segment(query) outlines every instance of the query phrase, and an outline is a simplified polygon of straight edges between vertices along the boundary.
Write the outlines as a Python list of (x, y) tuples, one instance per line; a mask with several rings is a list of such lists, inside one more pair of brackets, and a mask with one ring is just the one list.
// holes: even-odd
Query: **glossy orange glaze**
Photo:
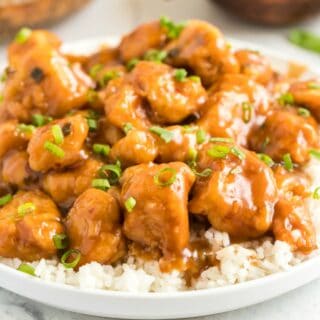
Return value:
[[(262, 54), (245, 49), (234, 51), (217, 28), (206, 22), (191, 20), (182, 25), (163, 19), (139, 26), (123, 38), (116, 48), (103, 48), (91, 55), (79, 58), (61, 53), (61, 41), (48, 31), (36, 30), (21, 43), (14, 41), (10, 46), (4, 84), (0, 86), (0, 179), (0, 256), (21, 258), (28, 261), (59, 256), (70, 249), (78, 249), (81, 255), (79, 266), (94, 261), (106, 264), (121, 262), (132, 256), (147, 260), (158, 260), (163, 273), (175, 269), (183, 271), (188, 285), (204, 270), (218, 263), (214, 246), (205, 239), (204, 230), (211, 227), (229, 234), (233, 242), (259, 238), (267, 234), (288, 243), (294, 251), (308, 253), (316, 248), (316, 233), (306, 201), (310, 195), (310, 178), (304, 172), (304, 165), (310, 160), (310, 150), (319, 148), (319, 80), (300, 81), (299, 77), (277, 73)], [(58, 233), (67, 235), (69, 246), (58, 251), (52, 238)], [(18, 216), (18, 207), (27, 203), (35, 208), (26, 215)], [(284, 168), (283, 154), (290, 154), (294, 168)], [(52, 126), (60, 127), (63, 137), (57, 140)], [(9, 193), (14, 199), (1, 198)], [(58, 154), (48, 147), (48, 142), (56, 150)], [(283, 104), (283, 93), (288, 101)]]

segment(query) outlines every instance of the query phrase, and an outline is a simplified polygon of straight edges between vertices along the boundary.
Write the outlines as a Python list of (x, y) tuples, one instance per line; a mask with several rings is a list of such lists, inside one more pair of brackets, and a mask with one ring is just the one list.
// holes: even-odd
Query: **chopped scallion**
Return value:
[(201, 143), (205, 142), (206, 138), (206, 133), (203, 129), (199, 129), (196, 133), (196, 139), (198, 144), (203, 144)]
[(274, 162), (271, 157), (266, 154), (262, 153), (261, 153), (257, 154), (257, 155), (261, 161), (263, 161), (267, 166), (272, 167), (274, 164)]
[(283, 159), (284, 167), (286, 170), (291, 171), (293, 170), (293, 163), (291, 157), (292, 156), (288, 153), (287, 153), (283, 155)]
[(130, 212), (131, 212), (136, 205), (136, 201), (135, 198), (131, 197), (129, 197), (125, 202), (124, 204), (127, 211)]
[(210, 137), (210, 142), (214, 142), (217, 143), (215, 142), (228, 143), (234, 143), (234, 140), (232, 138), (216, 137), (212, 137), (211, 139)]
[(160, 18), (160, 26), (164, 29), (165, 29), (167, 36), (170, 39), (174, 39), (178, 38), (180, 34), (184, 28), (185, 27), (185, 23), (181, 23), (177, 24), (175, 23), (167, 17), (165, 16), (164, 16)]
[(32, 30), (24, 27), (19, 30), (14, 39), (15, 42), (21, 44), (25, 43), (28, 40), (32, 33)]
[(110, 184), (108, 180), (109, 179), (93, 179), (92, 182), (92, 187), (105, 191), (110, 188)]
[(319, 161), (320, 159), (320, 150), (312, 149), (310, 151), (309, 149), (309, 154), (318, 159)]
[(295, 103), (293, 95), (290, 93), (289, 92), (282, 94), (278, 99), (278, 103), (283, 106), (288, 105), (293, 105)]
[(33, 125), (37, 126), (35, 127), (40, 127), (52, 121), (53, 120), (52, 117), (45, 116), (40, 114), (33, 114), (32, 117), (32, 121)]
[(320, 198), (320, 187), (319, 187), (315, 188), (315, 189), (312, 196), (314, 198), (312, 199), (319, 200)]
[(59, 158), (63, 158), (65, 154), (64, 150), (58, 146), (53, 143), (49, 141), (46, 141), (44, 144), (44, 148), (49, 152), (53, 154), (55, 156)]
[(240, 149), (234, 146), (230, 149), (230, 152), (241, 160), (244, 160), (246, 158), (246, 154)]
[[(61, 262), (65, 268), (69, 269), (74, 268), (77, 266), (81, 258), (81, 253), (79, 250), (75, 249), (70, 249), (63, 254), (61, 258)], [(71, 262), (67, 262), (71, 256), (74, 256), (72, 261)]]
[(51, 131), (54, 139), (55, 144), (57, 144), (59, 145), (63, 143), (64, 139), (63, 131), (62, 130), (60, 126), (56, 124), (51, 127)]
[(245, 123), (251, 122), (250, 121), (252, 117), (252, 114), (253, 108), (251, 104), (247, 102), (243, 102), (245, 103), (242, 103), (242, 118)]
[(163, 140), (167, 143), (169, 143), (174, 137), (174, 133), (168, 130), (158, 126), (153, 126), (149, 128), (149, 131), (155, 134), (156, 134)]
[(97, 143), (93, 145), (93, 152), (97, 154), (103, 155), (104, 156), (108, 156), (110, 152), (110, 146), (105, 144), (99, 144)]
[(11, 201), (13, 197), (11, 194), (7, 194), (1, 197), (0, 198), (0, 206), (3, 206)]
[(96, 79), (98, 73), (102, 70), (103, 66), (102, 64), (96, 64), (92, 66), (89, 71), (89, 74), (91, 78)]
[(134, 58), (130, 60), (129, 60), (126, 65), (127, 70), (129, 71), (133, 70), (136, 65), (137, 65), (140, 60), (138, 58)]
[(163, 50), (149, 49), (145, 54), (143, 58), (148, 61), (161, 62), (165, 60), (167, 56), (167, 52)]
[(35, 269), (34, 267), (30, 265), (25, 263), (21, 263), (17, 269), (18, 271), (28, 274), (32, 276), (35, 276)]
[(182, 82), (186, 80), (187, 76), (187, 72), (186, 70), (181, 68), (182, 69), (176, 69), (174, 74), (174, 78), (179, 82)]
[(57, 249), (62, 250), (60, 249), (65, 249), (68, 245), (68, 238), (66, 234), (55, 234), (52, 238), (54, 245)]
[(226, 158), (226, 156), (230, 153), (231, 149), (229, 146), (219, 145), (213, 145), (207, 152), (207, 154), (211, 157), (215, 159), (219, 159)]
[(118, 161), (117, 160), (116, 164), (103, 165), (99, 170), (98, 172), (100, 177), (108, 179), (111, 185), (113, 185), (117, 184), (122, 173), (121, 166), (120, 162)]
[(300, 107), (299, 109), (298, 107), (298, 114), (304, 117), (309, 117), (310, 115), (310, 111), (308, 109)]
[(125, 123), (123, 126), (123, 130), (127, 135), (129, 131), (133, 129), (133, 125), (130, 123)]
[(27, 202), (19, 206), (18, 207), (17, 212), (19, 217), (23, 217), (28, 214), (33, 213), (31, 212), (35, 211), (36, 207), (32, 202)]

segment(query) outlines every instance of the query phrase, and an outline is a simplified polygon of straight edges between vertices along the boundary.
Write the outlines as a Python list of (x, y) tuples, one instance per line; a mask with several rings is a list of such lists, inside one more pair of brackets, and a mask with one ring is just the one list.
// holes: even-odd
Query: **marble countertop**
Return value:
[[(224, 33), (231, 37), (260, 44), (272, 49), (280, 51), (291, 57), (296, 57), (314, 64), (320, 65), (320, 56), (305, 51), (290, 45), (286, 39), (289, 28), (271, 29), (249, 25), (238, 21), (233, 17), (228, 16), (208, 0), (96, 0), (88, 6), (86, 10), (78, 13), (58, 25), (51, 28), (56, 33), (65, 41), (70, 41), (98, 36), (124, 33), (140, 22), (166, 15), (178, 20), (193, 18), (204, 19), (213, 23), (220, 27)], [(320, 308), (320, 279), (280, 297), (257, 305), (232, 312), (200, 318), (210, 320), (245, 320), (249, 319), (270, 320), (278, 320), (283, 319), (298, 320), (302, 318), (308, 320), (319, 320)], [(70, 313), (45, 306), (0, 289), (0, 320), (97, 320), (98, 318)], [(299, 27), (320, 31), (320, 17), (302, 23)], [(0, 62), (5, 56), (5, 44), (0, 45)]]

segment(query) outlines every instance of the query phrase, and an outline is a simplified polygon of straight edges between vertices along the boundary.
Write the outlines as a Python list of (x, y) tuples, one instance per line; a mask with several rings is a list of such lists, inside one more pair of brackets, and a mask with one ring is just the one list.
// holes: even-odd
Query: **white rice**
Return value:
[[(227, 233), (218, 231), (211, 228), (202, 234), (208, 241), (216, 253), (216, 257), (219, 262), (219, 266), (213, 266), (202, 272), (199, 278), (193, 281), (191, 287), (187, 287), (183, 273), (176, 271), (169, 273), (161, 273), (158, 261), (144, 261), (130, 257), (125, 263), (114, 266), (104, 265), (94, 262), (80, 267), (78, 272), (66, 268), (56, 260), (41, 260), (33, 263), (36, 276), (46, 281), (66, 284), (81, 288), (136, 292), (164, 292), (211, 288), (235, 284), (263, 277), (275, 273), (287, 270), (307, 259), (319, 254), (319, 249), (307, 256), (300, 253), (293, 253), (287, 243), (280, 241), (275, 241), (271, 238), (266, 237), (260, 240), (250, 241), (239, 244), (230, 244), (230, 239)], [(317, 240), (320, 248), (320, 211), (319, 201), (309, 198), (307, 202), (317, 231)], [(311, 191), (320, 184), (320, 162), (312, 159), (305, 169), (306, 173), (311, 177), (312, 181)], [(0, 262), (14, 268), (18, 268), (22, 261), (15, 259), (0, 258)]]

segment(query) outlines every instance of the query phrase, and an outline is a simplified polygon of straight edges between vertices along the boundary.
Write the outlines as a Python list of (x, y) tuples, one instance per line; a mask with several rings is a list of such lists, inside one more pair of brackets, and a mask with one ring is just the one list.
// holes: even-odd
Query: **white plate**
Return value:
[[(320, 276), (320, 255), (292, 268), (288, 271), (275, 274), (259, 279), (235, 285), (218, 288), (194, 291), (188, 291), (172, 293), (134, 293), (118, 292), (92, 289), (88, 290), (76, 288), (66, 285), (47, 282), (20, 272), (0, 264), (0, 286), (23, 296), (48, 305), (67, 310), (92, 315), (119, 318), (144, 319), (161, 319), (194, 317), (224, 312), (255, 304), (280, 295), (305, 284)], [(94, 50), (102, 40), (95, 40), (83, 41), (64, 46), (66, 50), (76, 52), (85, 52)], [(269, 57), (275, 68), (285, 70), (287, 66), (287, 59), (293, 60), (292, 57), (284, 57), (258, 47), (260, 51)], [(257, 48), (257, 46), (239, 41), (231, 40), (236, 47), (251, 48)], [(108, 43), (115, 43), (118, 38), (108, 38)], [(313, 71), (317, 70), (316, 66), (311, 66)]]

